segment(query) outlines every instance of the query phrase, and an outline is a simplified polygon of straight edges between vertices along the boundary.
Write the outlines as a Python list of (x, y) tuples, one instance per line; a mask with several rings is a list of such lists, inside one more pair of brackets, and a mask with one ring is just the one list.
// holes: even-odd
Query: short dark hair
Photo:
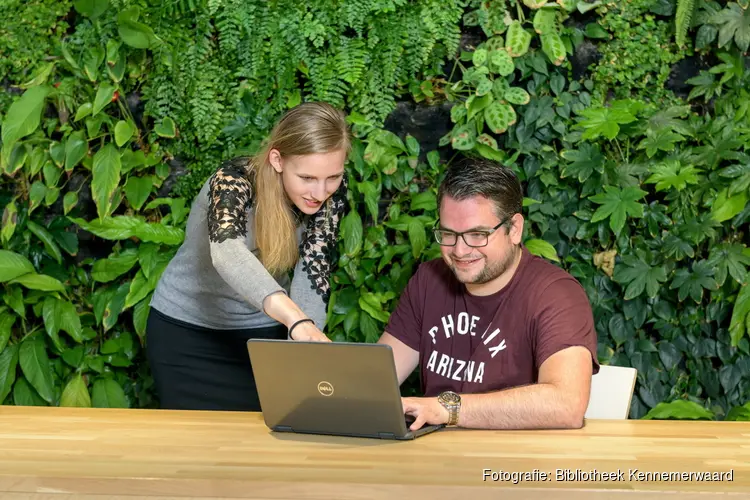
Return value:
[(520, 181), (513, 170), (499, 163), (483, 158), (464, 158), (448, 166), (438, 190), (438, 208), (440, 206), (444, 197), (448, 196), (458, 201), (464, 200), (478, 195), (486, 198), (494, 203), (497, 217), (502, 220), (517, 213), (522, 213), (523, 196)]

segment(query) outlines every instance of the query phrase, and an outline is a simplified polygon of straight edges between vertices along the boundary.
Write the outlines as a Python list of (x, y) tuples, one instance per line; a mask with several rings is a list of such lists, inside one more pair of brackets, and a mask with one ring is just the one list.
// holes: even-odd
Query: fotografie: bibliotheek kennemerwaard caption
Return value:
[(652, 482), (656, 481), (671, 482), (704, 482), (709, 481), (718, 482), (722, 481), (729, 482), (733, 481), (734, 470), (720, 472), (716, 471), (686, 471), (682, 472), (670, 471), (648, 471), (636, 468), (625, 469), (605, 470), (592, 469), (588, 470), (564, 468), (560, 468), (549, 471), (545, 471), (538, 469), (524, 472), (487, 469), (482, 469), (482, 481), (507, 482), (514, 484), (525, 482), (544, 482), (548, 481), (569, 482), (640, 482), (647, 481)]

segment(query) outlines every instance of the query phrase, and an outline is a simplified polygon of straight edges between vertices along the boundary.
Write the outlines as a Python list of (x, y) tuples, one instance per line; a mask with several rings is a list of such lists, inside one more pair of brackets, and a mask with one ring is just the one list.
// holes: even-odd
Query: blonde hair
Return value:
[[(254, 205), (254, 232), (260, 260), (268, 271), (275, 276), (288, 271), (295, 266), (299, 256), (296, 234), (297, 221), (283, 186), (281, 175), (270, 165), (269, 154), (272, 149), (278, 150), (282, 157), (313, 154), (344, 150), (348, 153), (350, 149), (349, 129), (343, 112), (324, 102), (309, 102), (298, 105), (286, 112), (275, 125), (270, 135), (258, 153), (250, 161), (250, 171), (254, 179), (253, 201)], [(322, 210), (328, 210), (332, 201), (330, 197)]]

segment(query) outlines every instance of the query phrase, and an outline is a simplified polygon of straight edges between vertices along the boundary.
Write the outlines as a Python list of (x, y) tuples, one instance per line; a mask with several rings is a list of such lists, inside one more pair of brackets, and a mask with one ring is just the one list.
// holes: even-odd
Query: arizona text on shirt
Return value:
[[(434, 349), (428, 358), (427, 369), (437, 374), (456, 381), (462, 381), (476, 383), (482, 383), (485, 369), (485, 363), (468, 360), (457, 359)], [(455, 335), (464, 335), (477, 336), (476, 325), (482, 319), (475, 315), (471, 315), (462, 311), (455, 320), (452, 314), (445, 315), (440, 318), (442, 330), (446, 340)], [(490, 325), (481, 336), (484, 345), (489, 345), (500, 333), (500, 329), (496, 328), (490, 332)], [(506, 342), (504, 338), (495, 345), (489, 348), (492, 359), (500, 351), (506, 349)], [(440, 331), (440, 325), (435, 325), (428, 332), (432, 339), (433, 344), (437, 343), (436, 337)]]

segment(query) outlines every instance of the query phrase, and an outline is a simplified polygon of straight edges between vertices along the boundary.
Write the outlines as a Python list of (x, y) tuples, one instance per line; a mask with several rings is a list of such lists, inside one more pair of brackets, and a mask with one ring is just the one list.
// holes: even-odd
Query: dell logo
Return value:
[(321, 381), (318, 385), (317, 387), (320, 394), (324, 396), (330, 396), (333, 394), (334, 390), (333, 386), (328, 382), (324, 381)]

